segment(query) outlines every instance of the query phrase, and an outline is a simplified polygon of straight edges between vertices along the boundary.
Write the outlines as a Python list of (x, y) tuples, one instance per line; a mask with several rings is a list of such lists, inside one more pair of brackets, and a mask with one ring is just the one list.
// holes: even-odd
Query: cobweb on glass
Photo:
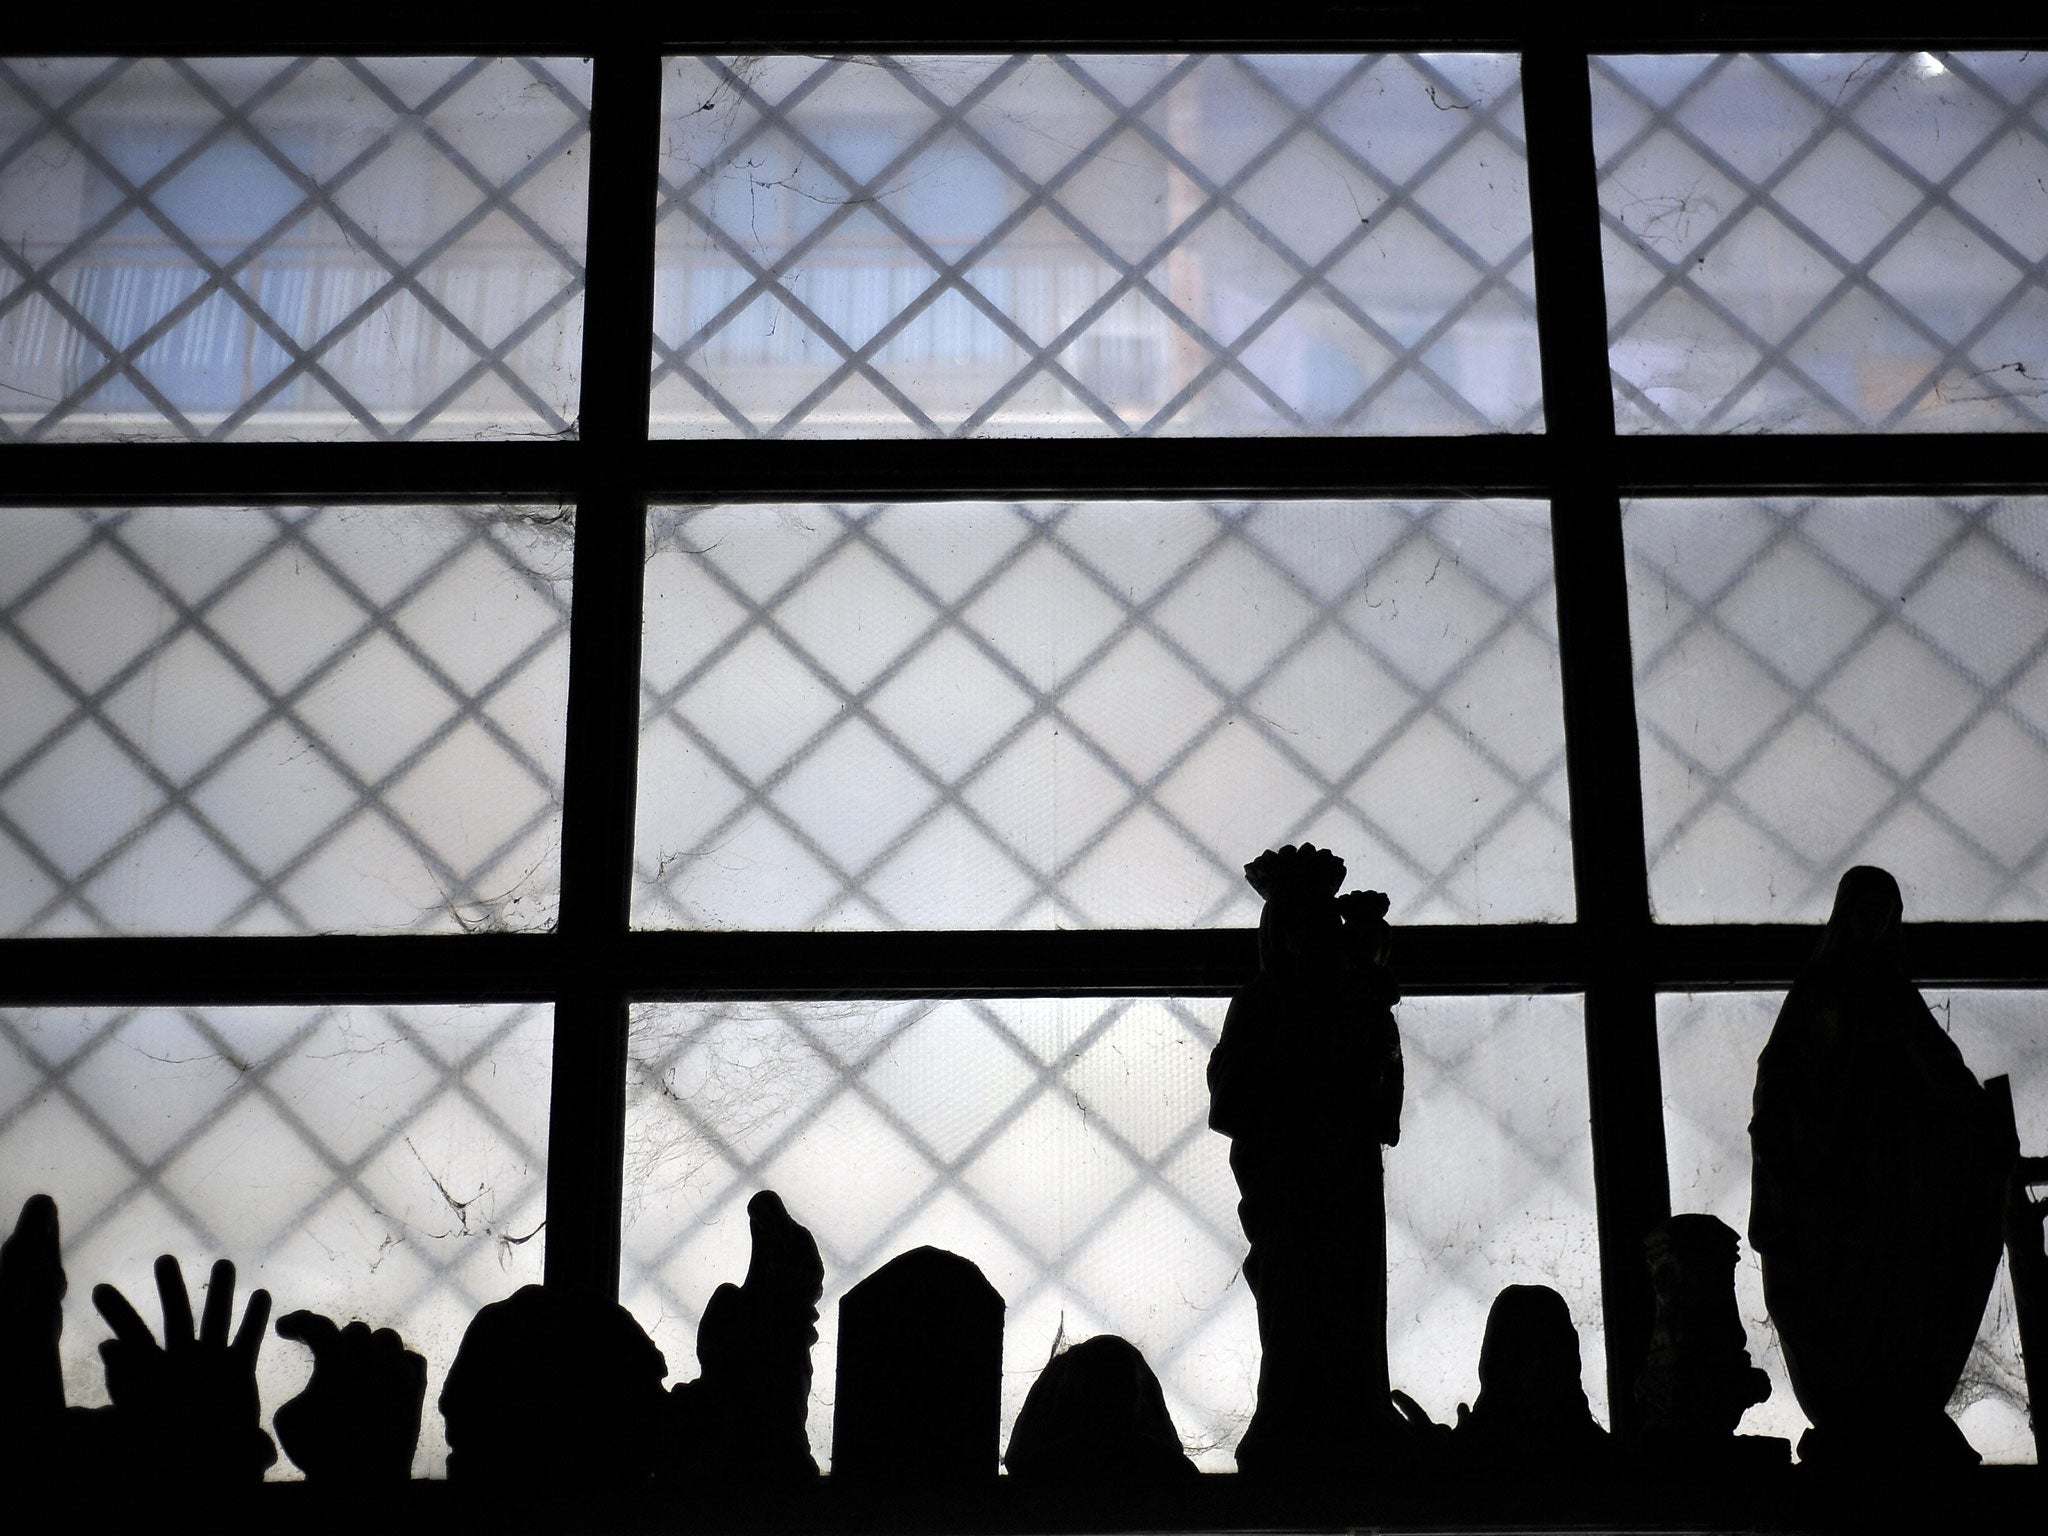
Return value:
[[(1783, 992), (1662, 995), (1657, 1004), (1672, 1209), (1715, 1214), (1742, 1237), (1735, 1289), (1753, 1360), (1772, 1376), (1772, 1396), (1746, 1414), (1739, 1432), (1780, 1436), (1796, 1442), (1808, 1424), (1797, 1403), (1764, 1302), (1760, 1264), (1747, 1239), (1752, 1164), (1748, 1128), (1757, 1062), (1784, 999)], [(1979, 1079), (2009, 1075), (2023, 1151), (2034, 1154), (2048, 1143), (2048, 992), (1927, 991), (1922, 994)], [(1949, 1407), (1969, 1440), (1989, 1462), (2033, 1462), (2035, 1458), (2009, 1271), (2003, 1260), (1966, 1372)]]
[(672, 58), (665, 87), (651, 429), (657, 437), (1268, 435), (1530, 431), (1542, 428), (1519, 73), (1512, 55), (1102, 55)]
[(2039, 431), (2048, 420), (2048, 195), (2041, 178), (2048, 156), (2048, 59), (2036, 53), (1663, 55), (1595, 58), (1592, 77), (1615, 407), (1623, 432)]
[(22, 59), (0, 61), (0, 441), (182, 439), (218, 441), (547, 437), (573, 434), (578, 411), (588, 164), (589, 60), (456, 58)]
[[(66, 1397), (75, 1407), (107, 1402), (97, 1344), (110, 1335), (88, 1301), (94, 1284), (114, 1283), (154, 1325), (158, 1315), (152, 1266), (159, 1253), (176, 1255), (196, 1302), (216, 1257), (237, 1264), (237, 1314), (250, 1289), (270, 1289), (276, 1316), (302, 1307), (395, 1330), (428, 1359), (428, 1389), (416, 1475), (442, 1476), (447, 1448), (435, 1402), (446, 1370), (475, 1310), (541, 1278), (553, 1018), (544, 1005), (158, 1009), (25, 1009), (0, 1011), (0, 1217), (10, 1228), (25, 1197), (46, 1192), (57, 1201), (69, 1288), (63, 1344)], [(266, 1420), (310, 1375), (310, 1353), (272, 1335), (259, 1354), (258, 1381)], [(283, 1455), (271, 1476), (299, 1476)]]
[(1912, 919), (2040, 918), (2048, 908), (2048, 503), (2036, 497), (1950, 499), (1823, 498), (1758, 501), (1640, 501), (1624, 516), (1652, 899), (1659, 917), (1673, 922), (1822, 920), (1842, 871), (1858, 863), (1882, 864), (1899, 878)]
[(335, 507), (11, 509), (0, 531), (0, 761), (0, 931), (26, 934), (502, 931), (551, 928), (558, 903), (572, 517), (554, 508)]
[[(771, 1188), (818, 1240), (826, 1271), (810, 1418), (814, 1452), (829, 1460), (838, 1297), (895, 1254), (927, 1242), (971, 1258), (1005, 1298), (1004, 1435), (1054, 1343), (1118, 1332), (1139, 1347), (1160, 1377), (1174, 1421), (1201, 1466), (1224, 1471), (1254, 1403), (1259, 1353), (1225, 1141), (1207, 1129), (1206, 1063), (1227, 1006), (1223, 1000), (1074, 999), (889, 1003), (652, 1004), (635, 1012), (629, 1059), (622, 1299), (654, 1334), (677, 1378), (690, 1377), (700, 1313), (716, 1284), (744, 1276), (749, 1252), (745, 1202)], [(1395, 1381), (1446, 1422), (1471, 1395), (1485, 1313), (1500, 1285), (1544, 1282), (1563, 1292), (1580, 1327), (1589, 1396), (1604, 1418), (1605, 1396), (1581, 1007), (1577, 998), (1427, 998), (1399, 1005), (1409, 1085), (1401, 1146), (1387, 1152), (1391, 1355)]]
[(635, 922), (659, 927), (1172, 927), (1250, 922), (1257, 906), (1240, 867), (1262, 848), (1306, 840), (1343, 850), (1359, 883), (1389, 891), (1398, 920), (1541, 920), (1569, 916), (1573, 903), (1549, 533), (1540, 503), (1416, 503), (1302, 502), (733, 506), (656, 512), (648, 562)]

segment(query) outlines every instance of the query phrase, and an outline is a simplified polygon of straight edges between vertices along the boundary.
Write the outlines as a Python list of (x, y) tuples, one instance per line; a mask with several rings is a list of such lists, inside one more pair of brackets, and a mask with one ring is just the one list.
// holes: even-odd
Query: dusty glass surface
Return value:
[(8, 509), (0, 518), (0, 932), (26, 934), (479, 931), (552, 927), (559, 894), (560, 785), (566, 700), (571, 516), (555, 508), (330, 506), (323, 508)]
[[(1244, 1251), (1225, 1139), (1207, 1130), (1206, 1065), (1227, 1000), (1073, 1000), (653, 1005), (636, 1010), (630, 1041), (622, 1298), (654, 1335), (678, 1380), (695, 1376), (695, 1328), (716, 1284), (744, 1277), (749, 1251), (745, 1201), (773, 1188), (818, 1240), (826, 1271), (809, 1427), (820, 1463), (829, 1459), (839, 1296), (897, 1253), (930, 1242), (977, 1263), (1007, 1302), (1003, 1437), (1054, 1343), (1119, 1332), (1140, 1348), (1161, 1379), (1175, 1424), (1202, 1467), (1224, 1471), (1254, 1404), (1258, 1362), (1255, 1313), (1238, 1269)], [(1401, 1146), (1386, 1153), (1392, 1378), (1444, 1422), (1471, 1396), (1486, 1310), (1500, 1285), (1545, 1282), (1563, 1292), (1581, 1329), (1587, 1392), (1605, 1418), (1604, 1367), (1581, 1012), (1577, 998), (1429, 998), (1399, 1005), (1408, 1076)]]
[(578, 408), (588, 164), (589, 60), (452, 58), (0, 59), (0, 440), (537, 438), (573, 432)]
[(1857, 862), (1882, 864), (1900, 880), (1909, 920), (2048, 916), (2048, 497), (1985, 499), (1812, 499), (1634, 502), (1624, 516), (1652, 899), (1660, 919), (1680, 921), (1824, 920), (1840, 873)]
[[(1660, 996), (1658, 1014), (1668, 1163), (1673, 1211), (1703, 1211), (1721, 1217), (1743, 1237), (1735, 1285), (1753, 1359), (1771, 1374), (1773, 1395), (1745, 1416), (1740, 1432), (1798, 1438), (1805, 1428), (1764, 1303), (1760, 1267), (1747, 1239), (1751, 1170), (1748, 1128), (1756, 1066), (1785, 995), (1775, 992)], [(1979, 1079), (2010, 1075), (2023, 1151), (2042, 1151), (2048, 1126), (2048, 992), (1929, 990), (1922, 994)], [(1970, 1363), (1949, 1410), (1987, 1462), (2035, 1461), (2009, 1273), (2003, 1260)]]
[(1518, 61), (1509, 55), (1205, 55), (675, 58), (664, 96), (651, 427), (656, 437), (1255, 435), (1533, 431), (1542, 427)]
[(2048, 56), (2027, 53), (1675, 55), (1595, 58), (1592, 79), (1615, 407), (1622, 432), (2039, 431), (2048, 416), (2048, 107)]
[(1096, 503), (735, 506), (656, 512), (648, 567), (635, 920), (645, 926), (786, 928), (920, 926), (941, 928), (1228, 925), (1256, 920), (1241, 865), (1263, 848), (1307, 839), (1343, 852), (1357, 881), (1388, 891), (1401, 921), (1507, 921), (1568, 917), (1573, 909), (1548, 517), (1537, 503)]
[[(89, 1300), (94, 1284), (114, 1283), (154, 1327), (161, 1322), (151, 1265), (165, 1251), (179, 1257), (197, 1311), (211, 1262), (224, 1256), (238, 1266), (236, 1319), (250, 1288), (270, 1289), (276, 1317), (301, 1307), (397, 1329), (429, 1362), (417, 1476), (441, 1476), (447, 1448), (435, 1399), (474, 1310), (541, 1278), (553, 1015), (542, 1005), (376, 1007), (0, 1010), (0, 1217), (9, 1229), (28, 1194), (48, 1192), (58, 1203), (69, 1288), (62, 1341), (67, 1401), (89, 1406), (107, 1402), (97, 1345), (111, 1335)], [(265, 1422), (310, 1376), (310, 1352), (272, 1334), (263, 1343), (257, 1371)], [(272, 1477), (300, 1475), (282, 1455)]]

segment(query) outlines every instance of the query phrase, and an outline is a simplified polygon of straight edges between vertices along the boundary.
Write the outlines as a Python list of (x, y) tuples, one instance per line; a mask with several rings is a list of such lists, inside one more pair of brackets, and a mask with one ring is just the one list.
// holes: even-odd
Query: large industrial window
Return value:
[[(835, 1297), (893, 1253), (931, 1241), (974, 1258), (1008, 1300), (1008, 1412), (1055, 1341), (1119, 1331), (1147, 1353), (1198, 1464), (1228, 1471), (1258, 1363), (1224, 1143), (1207, 1130), (1202, 1070), (1228, 995), (1254, 964), (1244, 861), (1281, 842), (1326, 843), (1393, 901), (1411, 1118), (1387, 1183), (1393, 1378), (1443, 1420), (1469, 1395), (1486, 1305), (1506, 1282), (1557, 1286), (1580, 1326), (1595, 1411), (1625, 1429), (1651, 1316), (1641, 1237), (1673, 1209), (1746, 1217), (1746, 1097), (1757, 1046), (1845, 867), (1884, 863), (1906, 890), (1908, 963), (1981, 1074), (2010, 1073), (2029, 1151), (2048, 1129), (2048, 486), (2034, 437), (2048, 420), (2048, 56), (2019, 39), (1817, 38), (1795, 6), (1765, 34), (1699, 22), (1607, 39), (1525, 17), (1320, 14), (1198, 48), (1100, 22), (1024, 48), (953, 21), (943, 52), (766, 16), (748, 41), (550, 27), (543, 40), (194, 36), (177, 54), (55, 32), (0, 73), (0, 1207), (55, 1193), (73, 1279), (142, 1288), (155, 1253), (232, 1257), (281, 1301), (398, 1325), (442, 1373), (474, 1308), (536, 1278), (618, 1294), (687, 1378), (703, 1302), (745, 1266), (747, 1196), (778, 1189), (828, 1265), (813, 1439), (828, 1461)], [(1989, 1460), (2032, 1460), (2009, 1295), (1998, 1293), (1956, 1411)], [(73, 1400), (98, 1392), (89, 1317), (65, 1337)], [(1751, 1271), (1740, 1285), (1753, 1353), (1782, 1375)], [(265, 1406), (294, 1392), (304, 1363), (270, 1348)], [(1797, 1433), (1786, 1383), (1749, 1429)]]

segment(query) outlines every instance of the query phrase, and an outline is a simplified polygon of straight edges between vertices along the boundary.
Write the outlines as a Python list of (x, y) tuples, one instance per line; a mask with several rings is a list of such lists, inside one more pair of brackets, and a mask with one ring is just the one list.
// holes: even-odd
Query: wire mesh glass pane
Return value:
[[(1055, 1341), (1119, 1332), (1138, 1346), (1161, 1379), (1173, 1419), (1201, 1466), (1224, 1471), (1254, 1404), (1259, 1353), (1226, 1140), (1208, 1130), (1205, 1072), (1227, 1000), (1067, 999), (888, 1003), (655, 1004), (635, 1012), (629, 1061), (622, 1300), (648, 1325), (678, 1379), (694, 1375), (696, 1326), (716, 1284), (744, 1277), (749, 1251), (746, 1200), (772, 1188), (817, 1238), (826, 1269), (810, 1426), (820, 1464), (829, 1458), (838, 1297), (892, 1256), (927, 1242), (973, 1259), (1007, 1301), (1003, 1436)], [(1429, 998), (1399, 1005), (1408, 1077), (1401, 1146), (1386, 1153), (1392, 1379), (1445, 1422), (1472, 1396), (1486, 1310), (1501, 1285), (1544, 1282), (1563, 1292), (1581, 1329), (1588, 1395), (1604, 1418), (1605, 1395), (1581, 1006), (1576, 998)]]
[[(276, 1317), (300, 1307), (398, 1329), (430, 1366), (417, 1475), (441, 1475), (447, 1449), (435, 1403), (444, 1373), (475, 1309), (541, 1277), (553, 1015), (546, 1005), (0, 1010), (0, 1217), (9, 1227), (29, 1193), (50, 1193), (58, 1205), (69, 1288), (62, 1341), (67, 1401), (80, 1406), (107, 1402), (97, 1345), (111, 1334), (90, 1305), (91, 1287), (113, 1282), (154, 1326), (159, 1316), (151, 1265), (165, 1251), (178, 1256), (195, 1300), (216, 1257), (237, 1264), (237, 1306), (258, 1285), (272, 1291)], [(264, 1341), (257, 1371), (265, 1419), (304, 1386), (312, 1364), (306, 1349), (272, 1335)], [(271, 1476), (299, 1475), (282, 1454)]]
[(2048, 497), (1995, 499), (1812, 499), (1637, 502), (1624, 513), (1652, 897), (1659, 917), (1679, 921), (1823, 920), (1842, 871), (1860, 862), (1884, 865), (1901, 881), (1908, 919), (2038, 918), (2048, 914)]
[(0, 897), (0, 932), (30, 934), (496, 930), (552, 927), (558, 896), (572, 518), (557, 509), (332, 506), (321, 508), (8, 509), (0, 523)]
[(1536, 503), (1138, 503), (735, 506), (657, 511), (649, 539), (635, 919), (643, 925), (723, 928), (1188, 926), (1254, 922), (1258, 905), (1240, 871), (1261, 848), (1306, 840), (1339, 848), (1407, 921), (1541, 920), (1573, 911), (1548, 514)]
[(1672, 55), (1595, 58), (1592, 77), (1615, 407), (1623, 432), (2038, 431), (2048, 419), (2048, 108), (2048, 58), (2039, 53)]
[[(1785, 996), (1781, 992), (1660, 996), (1657, 1004), (1672, 1209), (1716, 1215), (1743, 1236), (1735, 1286), (1753, 1360), (1770, 1372), (1773, 1395), (1746, 1415), (1740, 1432), (1798, 1438), (1807, 1426), (1793, 1393), (1780, 1348), (1764, 1304), (1760, 1264), (1747, 1239), (1752, 1161), (1748, 1133), (1757, 1062)], [(1979, 1079), (2010, 1075), (2023, 1152), (2039, 1154), (2048, 1134), (2048, 992), (1926, 990), (1922, 995)], [(1949, 1406), (1968, 1438), (1989, 1462), (2035, 1461), (2010, 1277), (2003, 1259), (1969, 1365)]]
[(677, 58), (670, 61), (664, 100), (652, 417), (656, 437), (1227, 435), (1534, 431), (1542, 425), (1518, 61), (1511, 55), (1207, 55)]
[(0, 439), (362, 439), (536, 437), (573, 433), (579, 395), (590, 66), (588, 59), (0, 59)]

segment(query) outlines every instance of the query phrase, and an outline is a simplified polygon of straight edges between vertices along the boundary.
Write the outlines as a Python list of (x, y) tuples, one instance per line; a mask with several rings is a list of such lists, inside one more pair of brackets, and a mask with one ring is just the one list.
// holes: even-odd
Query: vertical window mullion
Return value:
[(1641, 1241), (1669, 1211), (1653, 990), (1646, 967), (1651, 932), (1610, 383), (1587, 54), (1568, 34), (1538, 41), (1523, 54), (1534, 247), (1547, 431), (1554, 465), (1552, 516), (1578, 919), (1587, 941), (1586, 1027), (1610, 1408), (1617, 1433), (1633, 1428), (1634, 1387), (1648, 1347), (1652, 1302)]
[(612, 1297), (617, 1293), (627, 1011), (622, 964), (628, 927), (637, 754), (646, 452), (654, 256), (653, 234), (662, 60), (658, 47), (629, 41), (595, 56), (578, 489), (566, 763), (554, 1083), (550, 1130), (547, 1281)]

